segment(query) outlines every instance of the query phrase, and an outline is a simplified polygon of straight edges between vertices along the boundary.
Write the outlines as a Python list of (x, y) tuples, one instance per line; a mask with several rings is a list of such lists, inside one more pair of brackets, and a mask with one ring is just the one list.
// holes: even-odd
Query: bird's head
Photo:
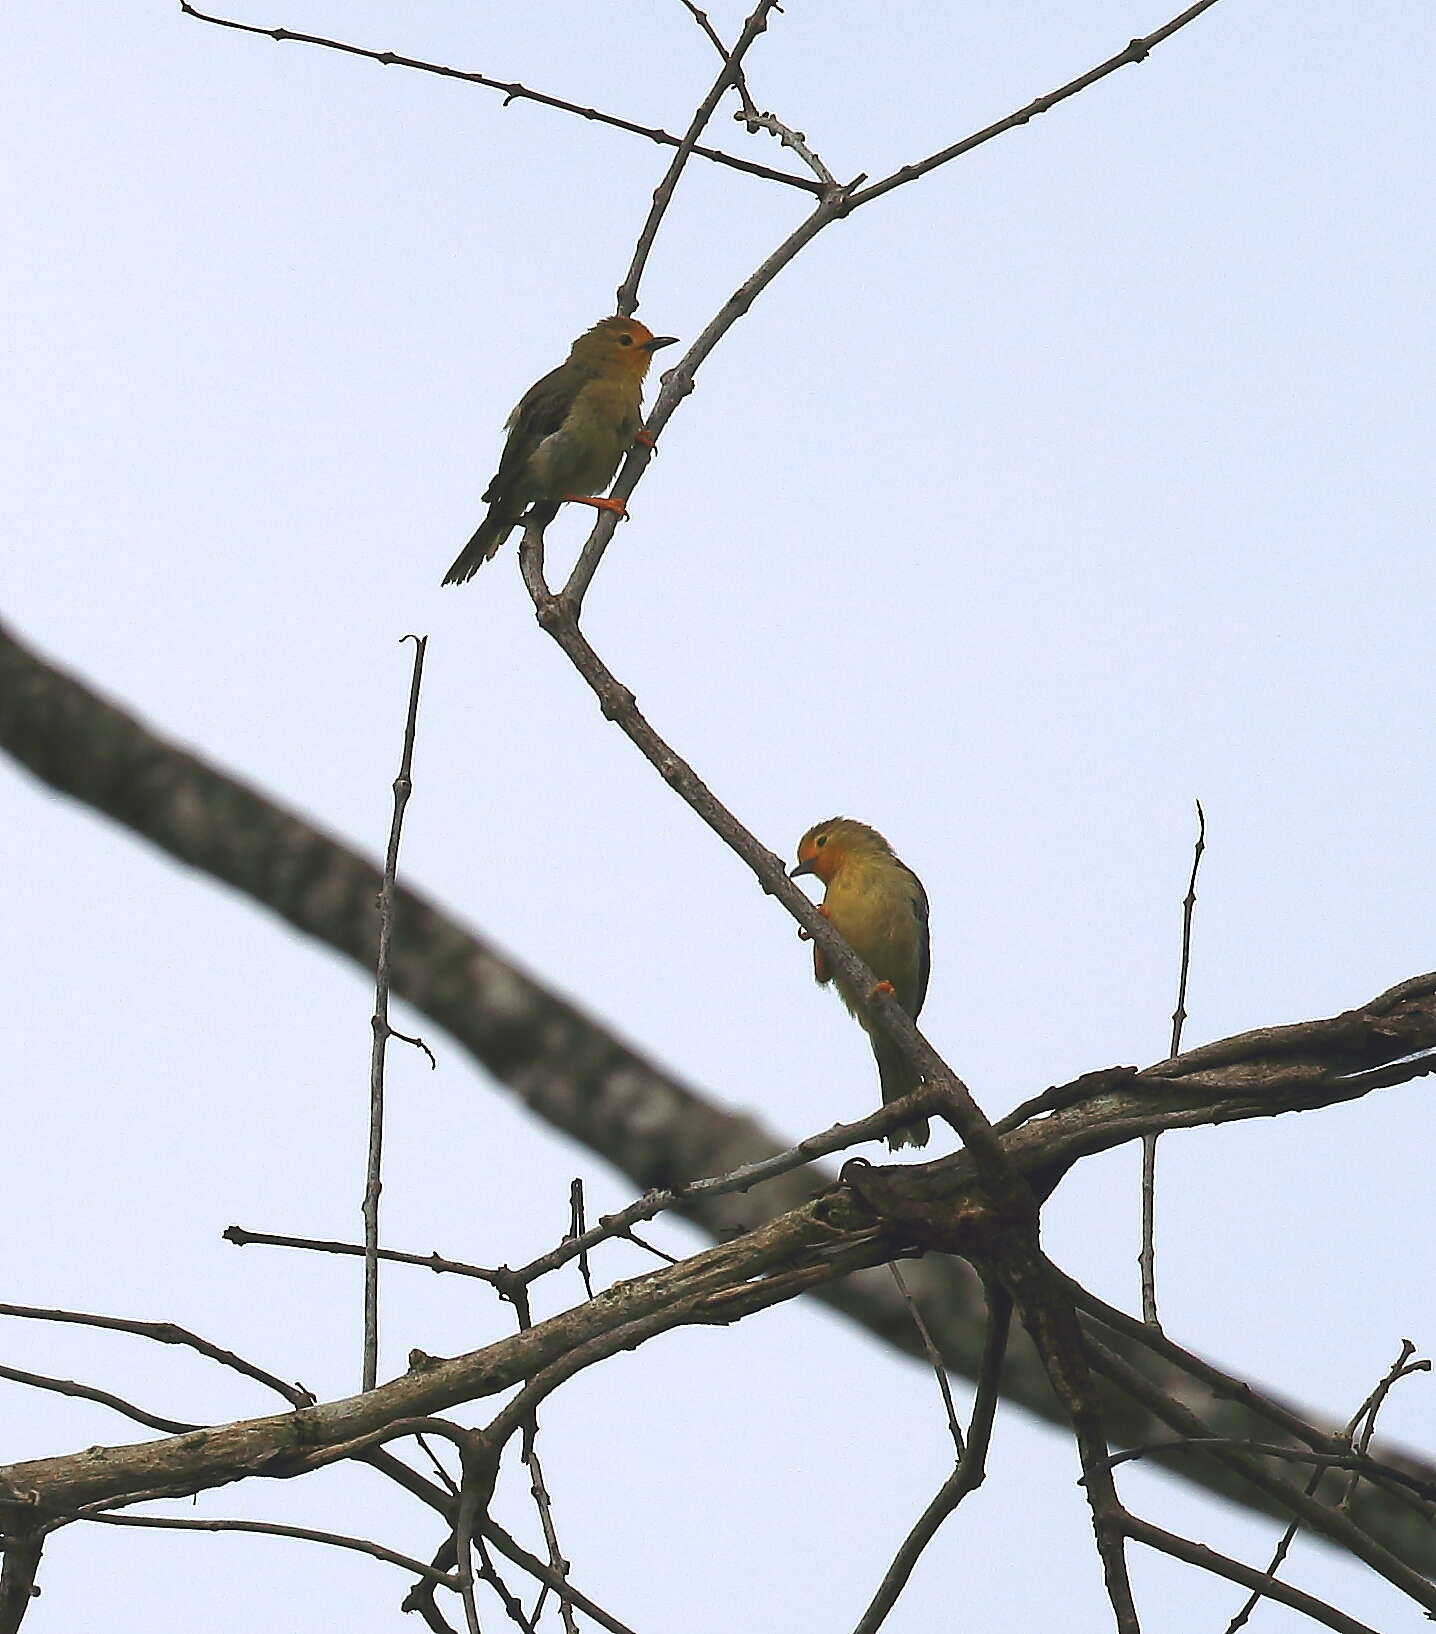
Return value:
[(676, 343), (677, 337), (655, 335), (643, 324), (635, 319), (612, 316), (601, 320), (574, 342), (569, 359), (588, 364), (605, 373), (631, 374), (640, 380), (646, 375), (654, 352), (663, 347)]
[(827, 885), (848, 859), (865, 855), (890, 857), (894, 854), (883, 836), (867, 825), (849, 818), (835, 817), (815, 825), (802, 837), (797, 850), (798, 865), (790, 871), (790, 878), (811, 874)]

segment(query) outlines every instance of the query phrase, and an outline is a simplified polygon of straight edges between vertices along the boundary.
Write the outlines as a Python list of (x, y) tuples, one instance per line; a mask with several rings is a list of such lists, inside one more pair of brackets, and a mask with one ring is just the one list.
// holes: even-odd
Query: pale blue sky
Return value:
[[(776, 850), (835, 810), (873, 822), (928, 884), (935, 970), (923, 1026), (992, 1112), (1085, 1069), (1165, 1054), (1195, 796), (1209, 813), (1187, 1041), (1339, 1010), (1436, 963), (1432, 693), (1431, 9), (1222, 3), (1137, 68), (830, 230), (732, 331), (674, 421), (588, 600), (588, 634), (719, 795)], [(611, 301), (666, 154), (647, 143), (470, 87), (198, 25), (169, 4), (15, 3), (0, 64), (5, 340), (0, 608), (24, 636), (173, 734), (374, 851), (384, 837), (414, 629), (432, 638), (404, 862), (409, 878), (694, 1082), (795, 1137), (870, 1108), (876, 1084), (863, 1036), (810, 977), (790, 922), (628, 747), (533, 621), (510, 549), (462, 591), (438, 581), (476, 521), (511, 403)], [(7, 873), (12, 1117), (0, 1203), (9, 1299), (179, 1320), (332, 1397), (358, 1384), (358, 1282), (351, 1268), (222, 1244), (225, 1225), (354, 1236), (362, 1183), (369, 998), (360, 978), (241, 902), (0, 767)], [(945, 1432), (930, 1378), (822, 1312), (787, 1307), (727, 1331), (674, 1335), (570, 1385), (545, 1412), (548, 1472), (575, 1579), (641, 1630), (847, 1629), (946, 1468)], [(1173, 1335), (1336, 1418), (1354, 1409), (1407, 1336), (1433, 1350), (1429, 1086), (1418, 1083), (1330, 1112), (1164, 1142), (1160, 1291)], [(793, 0), (749, 59), (754, 96), (805, 132), (838, 175), (881, 174), (1046, 92), (1166, 20), (1148, 1), (834, 11)], [(484, 1262), (525, 1259), (562, 1234), (569, 1178), (583, 1172), (595, 1211), (631, 1194), (593, 1159), (535, 1125), (438, 1035), (439, 1073), (400, 1053), (393, 1064), (386, 1239)], [(55, 1541), (33, 1628), (107, 1633), (397, 1627), (404, 1582), (391, 1568), (277, 1541), (94, 1530)], [(680, 5), (265, 3), (230, 13), (450, 62), (680, 129), (716, 61)], [(946, 1627), (1109, 1627), (1071, 1448), (1012, 1411), (1001, 1416), (988, 1487), (938, 1539), (888, 1629)], [(803, 211), (802, 196), (695, 164), (652, 258), (640, 316), (688, 339)], [(182, 1418), (269, 1411), (269, 1399), (155, 1348), (7, 1322), (5, 1362), (96, 1382)], [(1135, 1301), (1136, 1161), (1129, 1152), (1082, 1165), (1046, 1211), (1048, 1251), (1110, 1298)], [(206, 1497), (198, 1512), (300, 1518), (427, 1552), (430, 1520), (362, 1471)], [(493, 1303), (421, 1276), (389, 1276), (383, 1375), (507, 1330)], [(131, 1437), (115, 1416), (0, 1385), (7, 1459)], [(1261, 1561), (1276, 1530), (1136, 1471), (1123, 1489), (1151, 1519)], [(1134, 1571), (1150, 1627), (1179, 1634), (1223, 1626), (1235, 1591), (1138, 1553)], [(1361, 1569), (1299, 1545), (1297, 1579), (1387, 1631), (1422, 1623)], [(1393, 1395), (1388, 1431), (1433, 1449), (1431, 1385)], [(566, 513), (549, 533), (556, 556), (576, 547), (588, 519)], [(738, 152), (778, 157), (722, 117), (715, 128)]]

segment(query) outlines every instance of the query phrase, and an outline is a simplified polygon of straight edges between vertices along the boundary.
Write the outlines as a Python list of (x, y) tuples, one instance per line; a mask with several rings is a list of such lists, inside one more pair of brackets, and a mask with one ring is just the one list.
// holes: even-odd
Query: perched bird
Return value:
[(676, 337), (657, 336), (635, 319), (614, 316), (602, 319), (573, 343), (567, 360), (528, 389), (506, 421), (507, 438), (497, 471), (483, 496), (489, 512), (444, 577), (443, 584), (467, 582), (496, 552), (530, 505), (546, 525), (563, 502), (578, 502), (626, 514), (620, 501), (598, 498), (640, 433), (642, 385), (654, 352), (675, 342)]
[[(814, 875), (826, 886), (821, 912), (910, 1016), (917, 1018), (926, 994), (930, 969), (929, 905), (922, 883), (895, 855), (885, 838), (871, 827), (852, 819), (837, 817), (815, 825), (800, 840), (793, 876)], [(843, 1002), (868, 1033), (878, 1067), (883, 1103), (894, 1101), (917, 1087), (920, 1078), (894, 1045), (869, 1022), (866, 1005), (869, 994), (857, 990), (840, 974), (833, 973), (821, 949), (814, 948), (814, 971), (817, 982), (824, 985), (835, 977)], [(924, 1118), (887, 1135), (889, 1148), (925, 1145), (929, 1138), (929, 1122)]]

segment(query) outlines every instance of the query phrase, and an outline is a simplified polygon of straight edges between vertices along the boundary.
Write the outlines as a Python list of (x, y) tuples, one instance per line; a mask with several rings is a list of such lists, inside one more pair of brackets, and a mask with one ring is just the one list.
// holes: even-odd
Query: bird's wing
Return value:
[(564, 364), (553, 370), (528, 389), (505, 422), (509, 432), (496, 473), (483, 496), (483, 501), (490, 504), (500, 501), (512, 491), (530, 457), (543, 439), (560, 429), (572, 405), (576, 391), (570, 365)]
[(912, 910), (918, 926), (918, 975), (915, 1006), (912, 1013), (915, 1020), (921, 1011), (929, 983), (930, 965), (929, 903), (924, 887), (916, 875), (904, 867)]

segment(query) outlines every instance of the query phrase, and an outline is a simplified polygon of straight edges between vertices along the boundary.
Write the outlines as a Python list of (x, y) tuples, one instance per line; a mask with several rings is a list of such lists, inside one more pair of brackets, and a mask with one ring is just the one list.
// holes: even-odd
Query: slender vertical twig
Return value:
[[(422, 673), (427, 636), (405, 636), (416, 644), (399, 774), (393, 784), (393, 810), (379, 901), (379, 932), (371, 1049), (369, 1138), (365, 1189), (362, 1209), (365, 1241), (362, 1389), (371, 1390), (377, 1383), (378, 1343), (379, 1202), (382, 1185), (383, 1106), (386, 1047), (391, 1031), (388, 1015), (394, 889), (404, 812), (412, 789), (412, 760)], [(419, 1040), (408, 1040), (425, 1049), (433, 1063), (432, 1053)]]
[(974, 1405), (965, 1447), (953, 1471), (915, 1523), (896, 1554), (874, 1596), (856, 1626), (854, 1634), (877, 1634), (907, 1583), (921, 1555), (942, 1524), (968, 1494), (981, 1485), (985, 1477), (985, 1463), (999, 1397), (1003, 1364), (1006, 1354), (1012, 1307), (1011, 1297), (1000, 1284), (987, 1283), (988, 1319)]
[(945, 1364), (917, 1303), (907, 1286), (896, 1261), (889, 1261), (888, 1268), (901, 1297), (913, 1320), (936, 1378), (945, 1409), (956, 1456), (960, 1461), (964, 1454), (964, 1438), (957, 1415)]
[(616, 313), (630, 317), (637, 308), (639, 284), (660, 225), (690, 154), (724, 94), (739, 81), (742, 57), (766, 27), (769, 14), (778, 0), (758, 0), (712, 86), (696, 111), (663, 178), (654, 192), (648, 216), (638, 238), (629, 268), (616, 293)]
[[(1155, 1193), (1157, 1133), (1142, 1136), (1142, 1243), (1139, 1261), (1143, 1318), (1150, 1326), (1160, 1329), (1155, 1292)], [(1187, 894), (1183, 901), (1182, 934), (1177, 1001), (1173, 1016), (1168, 1055), (1173, 1057), (1180, 1053), (1183, 1026), (1187, 1016), (1186, 1003), (1190, 962), (1192, 928), (1198, 870), (1205, 847), (1205, 817), (1201, 802), (1197, 799), (1198, 833), (1195, 843)]]
[[(587, 1231), (583, 1182), (581, 1177), (577, 1177), (571, 1182), (570, 1195), (570, 1227), (563, 1242), (580, 1241)], [(580, 1273), (587, 1297), (592, 1301), (594, 1293), (587, 1250), (581, 1247), (577, 1256)]]

